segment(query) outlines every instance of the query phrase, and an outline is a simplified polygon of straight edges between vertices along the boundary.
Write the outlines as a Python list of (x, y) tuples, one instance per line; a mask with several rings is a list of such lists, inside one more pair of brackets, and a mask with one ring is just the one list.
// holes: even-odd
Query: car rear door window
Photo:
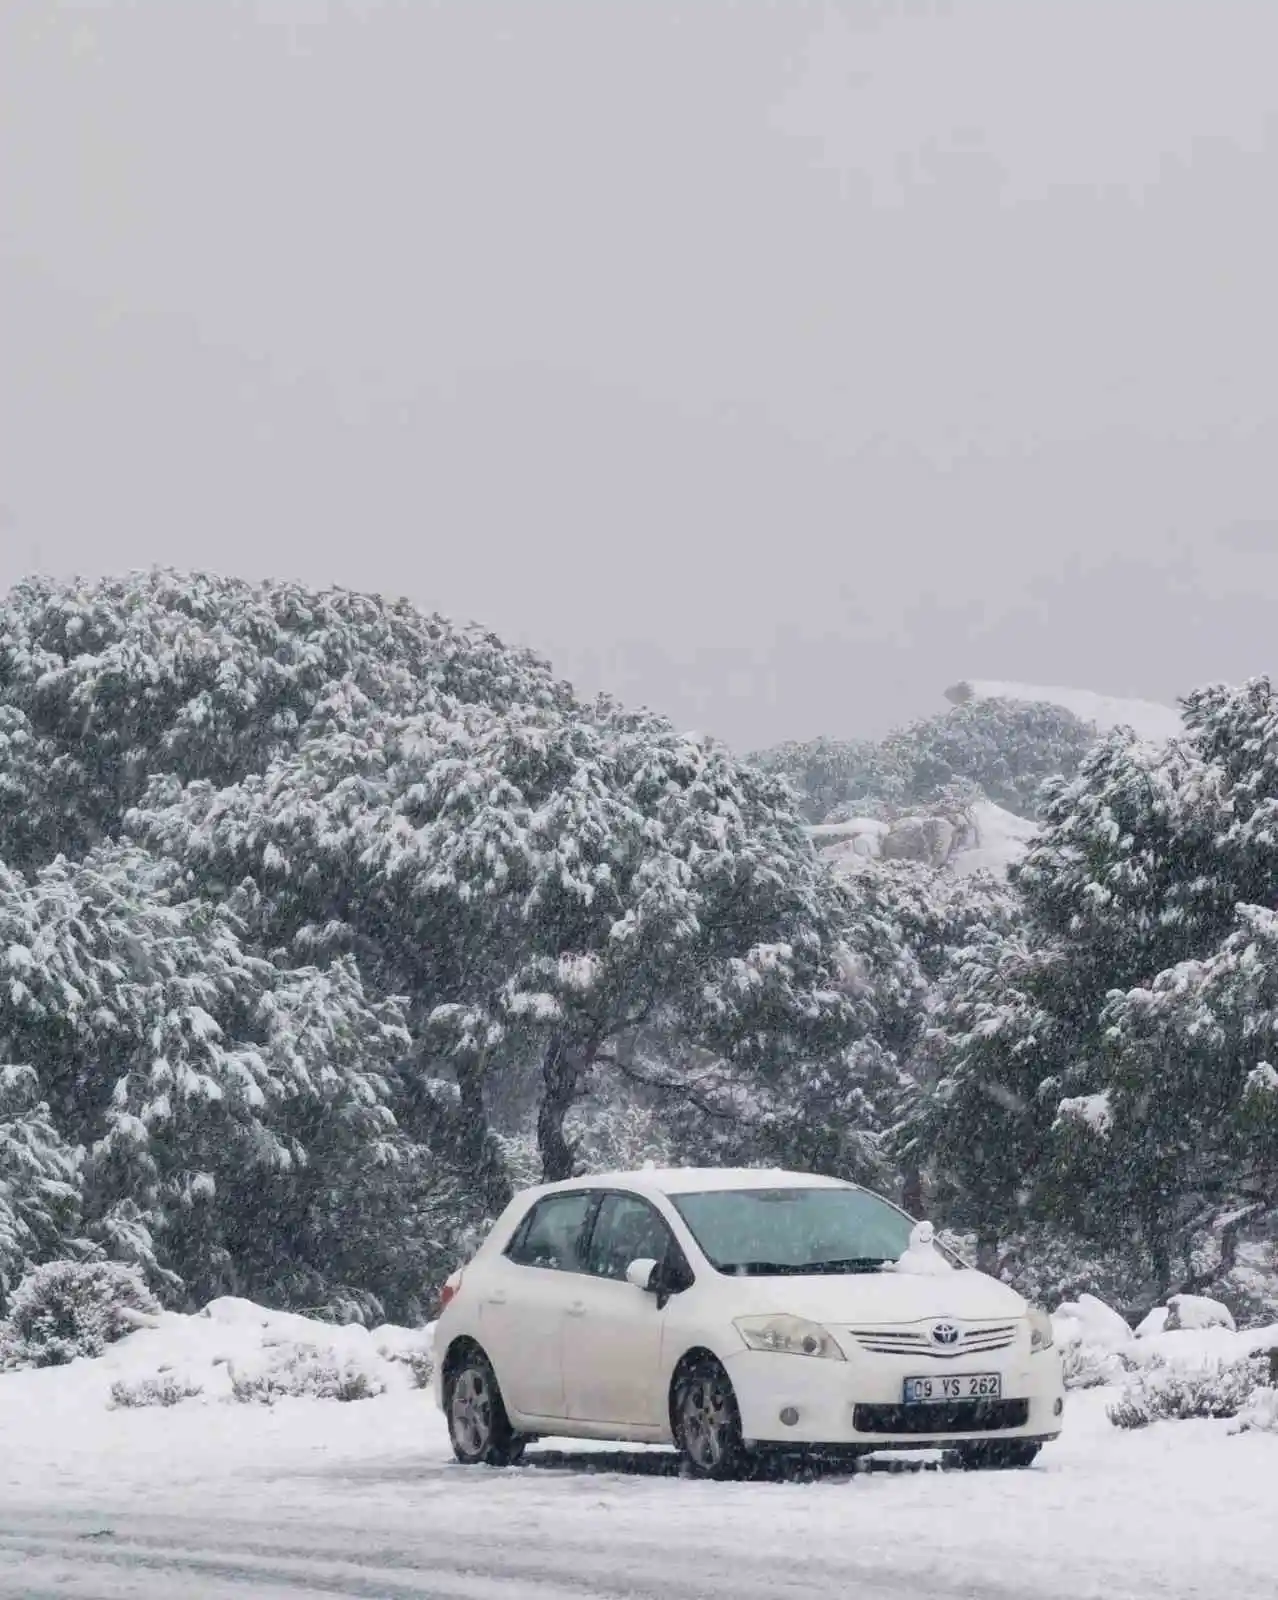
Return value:
[(508, 1258), (516, 1264), (570, 1272), (583, 1270), (580, 1245), (583, 1228), (595, 1196), (584, 1190), (549, 1196), (539, 1201), (518, 1231), (507, 1252)]
[(593, 1275), (621, 1280), (632, 1262), (639, 1259), (650, 1259), (664, 1264), (676, 1246), (668, 1226), (647, 1202), (635, 1196), (610, 1193), (603, 1195), (588, 1246), (585, 1270)]

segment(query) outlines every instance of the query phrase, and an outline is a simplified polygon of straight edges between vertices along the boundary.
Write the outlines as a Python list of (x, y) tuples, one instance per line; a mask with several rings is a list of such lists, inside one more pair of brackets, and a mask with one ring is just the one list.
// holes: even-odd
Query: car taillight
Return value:
[(462, 1281), (462, 1273), (458, 1270), (448, 1278), (441, 1291), (440, 1298), (440, 1308), (441, 1312), (455, 1299), (460, 1290)]

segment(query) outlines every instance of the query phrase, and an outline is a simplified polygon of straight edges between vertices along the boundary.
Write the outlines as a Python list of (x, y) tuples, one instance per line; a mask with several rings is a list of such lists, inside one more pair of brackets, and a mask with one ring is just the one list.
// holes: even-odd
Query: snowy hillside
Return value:
[[(811, 831), (823, 855), (842, 876), (869, 859), (910, 859), (963, 876), (983, 871), (1002, 876), (1026, 851), (1036, 832), (1034, 823), (987, 799), (972, 805), (961, 819), (948, 815), (902, 817), (891, 823), (863, 815), (818, 825)], [(969, 707), (985, 701), (1038, 707), (1054, 705), (1104, 734), (1118, 727), (1130, 728), (1140, 740), (1162, 743), (1183, 731), (1177, 710), (1153, 702), (1110, 697), (1083, 690), (987, 680), (966, 680), (946, 690), (946, 698), (956, 707)]]
[(1046, 703), (1059, 706), (1105, 733), (1117, 727), (1129, 727), (1141, 739), (1159, 742), (1176, 737), (1182, 730), (1180, 715), (1173, 707), (1146, 700), (1118, 698), (1080, 689), (1028, 685), (990, 680), (965, 680), (946, 690), (946, 698), (957, 706), (972, 701), (998, 699), (1029, 703)]

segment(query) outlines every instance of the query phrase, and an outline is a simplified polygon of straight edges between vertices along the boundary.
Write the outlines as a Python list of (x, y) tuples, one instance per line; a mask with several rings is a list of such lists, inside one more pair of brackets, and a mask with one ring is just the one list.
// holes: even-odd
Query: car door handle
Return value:
[(586, 1307), (583, 1301), (577, 1301), (570, 1304), (567, 1309), (567, 1315), (579, 1318), (586, 1315)]
[(507, 1302), (506, 1292), (498, 1290), (491, 1293), (487, 1298), (487, 1303), (491, 1305), (505, 1305)]

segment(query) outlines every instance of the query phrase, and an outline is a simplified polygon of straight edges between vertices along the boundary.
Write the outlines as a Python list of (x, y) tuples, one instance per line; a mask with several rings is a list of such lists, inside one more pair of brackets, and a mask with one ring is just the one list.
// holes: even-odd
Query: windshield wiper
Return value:
[(765, 1261), (747, 1261), (741, 1262), (718, 1264), (717, 1270), (728, 1275), (757, 1276), (768, 1276), (793, 1274), (806, 1270), (803, 1266), (792, 1263), (785, 1263)]
[(823, 1261), (809, 1264), (803, 1270), (807, 1272), (840, 1274), (845, 1273), (862, 1273), (880, 1271), (892, 1258), (880, 1257), (854, 1257)]
[(854, 1257), (804, 1263), (759, 1261), (720, 1264), (717, 1269), (724, 1274), (750, 1276), (817, 1275), (828, 1275), (866, 1273), (881, 1270), (891, 1258), (879, 1257)]

